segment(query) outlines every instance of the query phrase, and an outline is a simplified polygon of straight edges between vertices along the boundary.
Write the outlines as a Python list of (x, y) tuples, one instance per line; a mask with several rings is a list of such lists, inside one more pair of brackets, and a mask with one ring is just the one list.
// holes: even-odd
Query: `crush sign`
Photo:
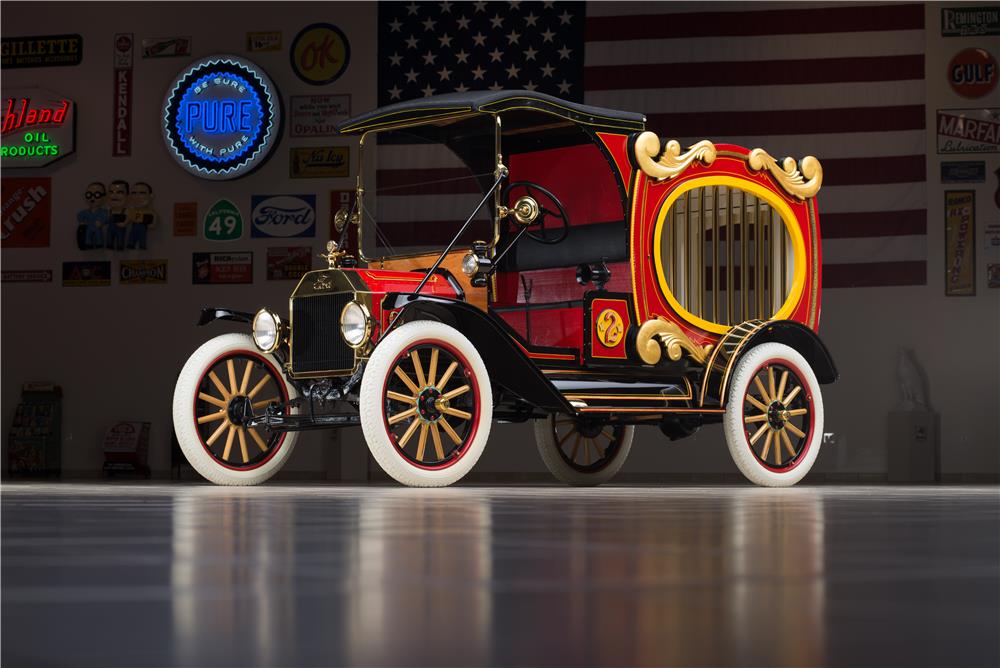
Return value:
[(199, 177), (216, 180), (237, 178), (260, 166), (269, 156), (277, 140), (281, 119), (281, 105), (274, 84), (260, 68), (247, 60), (233, 56), (213, 56), (196, 62), (182, 72), (169, 87), (164, 104), (163, 127), (164, 139), (171, 154), (184, 169)]

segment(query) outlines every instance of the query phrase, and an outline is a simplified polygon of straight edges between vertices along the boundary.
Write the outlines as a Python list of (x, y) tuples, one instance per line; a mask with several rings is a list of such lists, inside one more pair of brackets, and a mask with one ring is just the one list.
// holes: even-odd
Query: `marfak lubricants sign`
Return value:
[(5, 91), (3, 95), (2, 116), (2, 140), (0, 144), (0, 165), (4, 168), (32, 168), (45, 166), (75, 152), (75, 102), (55, 92), (37, 88)]

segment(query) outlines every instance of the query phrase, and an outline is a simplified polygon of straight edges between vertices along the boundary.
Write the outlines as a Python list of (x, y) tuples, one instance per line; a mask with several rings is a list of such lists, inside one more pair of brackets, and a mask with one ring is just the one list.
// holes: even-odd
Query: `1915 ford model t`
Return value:
[[(704, 424), (722, 422), (732, 459), (751, 482), (771, 486), (793, 485), (811, 469), (822, 443), (823, 407), (820, 385), (837, 379), (834, 363), (816, 334), (820, 310), (820, 238), (815, 196), (821, 184), (822, 170), (816, 158), (775, 160), (766, 151), (700, 141), (686, 150), (647, 131), (643, 115), (584, 106), (523, 90), (445, 95), (391, 105), (340, 123), (343, 135), (360, 135), (362, 162), (354, 206), (335, 217), (340, 238), (328, 243), (328, 268), (306, 273), (290, 296), (288, 323), (266, 307), (254, 315), (221, 308), (204, 309), (199, 325), (218, 319), (252, 322), (252, 334), (225, 334), (208, 341), (186, 362), (175, 388), (173, 414), (178, 441), (190, 462), (206, 478), (220, 484), (255, 484), (270, 478), (287, 460), (298, 430), (360, 425), (374, 458), (389, 475), (408, 486), (450, 485), (471, 470), (485, 448), (492, 421), (533, 421), (537, 445), (548, 470), (565, 483), (583, 485), (608, 481), (629, 454), (635, 425), (657, 425), (670, 440), (689, 436)], [(365, 187), (375, 177), (374, 195)]]

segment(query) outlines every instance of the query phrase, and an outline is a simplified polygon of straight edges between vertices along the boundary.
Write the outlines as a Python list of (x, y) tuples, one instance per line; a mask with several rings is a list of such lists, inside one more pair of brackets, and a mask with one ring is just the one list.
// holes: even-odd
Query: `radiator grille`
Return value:
[(291, 343), (293, 373), (300, 374), (323, 372), (341, 372), (353, 369), (355, 362), (354, 350), (348, 346), (341, 336), (339, 320), (342, 309), (354, 297), (353, 293), (348, 292), (298, 298), (293, 300)]

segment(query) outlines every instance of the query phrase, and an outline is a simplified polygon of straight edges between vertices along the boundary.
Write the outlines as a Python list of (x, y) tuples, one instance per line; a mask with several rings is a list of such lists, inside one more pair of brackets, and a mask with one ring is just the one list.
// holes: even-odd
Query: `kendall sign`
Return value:
[(4, 93), (2, 111), (2, 141), (0, 145), (0, 168), (26, 168), (43, 167), (75, 151), (75, 104), (72, 100), (51, 91), (36, 88), (12, 90)]

